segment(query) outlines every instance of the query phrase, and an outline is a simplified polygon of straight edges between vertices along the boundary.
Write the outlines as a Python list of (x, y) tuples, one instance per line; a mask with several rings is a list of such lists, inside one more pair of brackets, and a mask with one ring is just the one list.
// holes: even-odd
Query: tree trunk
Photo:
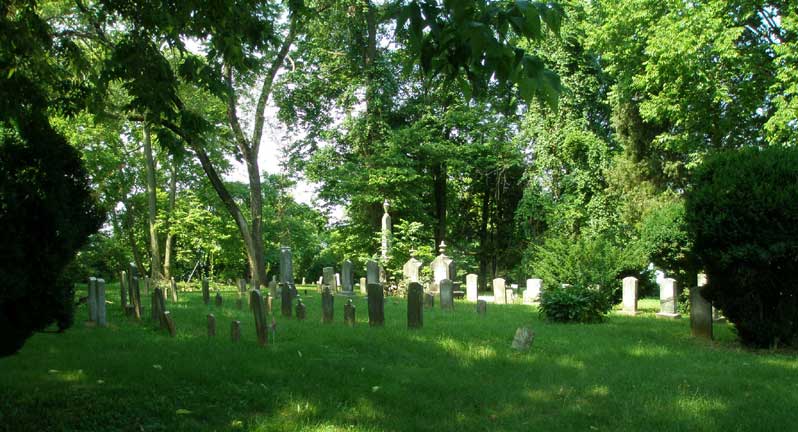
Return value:
[(164, 249), (164, 262), (163, 269), (164, 279), (170, 280), (172, 276), (172, 245), (174, 236), (171, 229), (172, 220), (175, 208), (177, 175), (177, 160), (174, 156), (170, 169), (170, 178), (169, 193), (168, 212), (170, 219)]
[(262, 201), (262, 188), (257, 157), (257, 153), (250, 153), (247, 158), (247, 167), (249, 176), (250, 194), (250, 210), (252, 223), (251, 232), (252, 256), (250, 260), (253, 277), (257, 284), (266, 284), (267, 280), (265, 268), (263, 238), (262, 237), (263, 228), (262, 221), (262, 210), (263, 206)]
[(146, 274), (146, 271), (144, 267), (142, 257), (135, 240), (135, 235), (133, 223), (133, 208), (128, 201), (124, 201), (123, 203), (125, 207), (125, 221), (124, 226), (126, 226), (126, 230), (129, 246), (131, 250), (137, 270), (140, 276)]
[(146, 190), (148, 202), (148, 223), (150, 242), (151, 268), (151, 272), (150, 276), (154, 279), (158, 279), (162, 278), (160, 247), (158, 241), (156, 219), (156, 189), (155, 166), (152, 150), (150, 130), (149, 125), (144, 123), (144, 148), (146, 172)]
[(479, 254), (479, 281), (480, 289), (484, 290), (488, 290), (488, 276), (487, 272), (488, 268), (488, 231), (490, 200), (490, 192), (488, 186), (489, 183), (486, 177), (485, 185), (485, 189), (483, 193), (482, 200), (481, 213)]
[(436, 220), (435, 235), (436, 249), (444, 239), (445, 241), (447, 224), (446, 223), (447, 199), (447, 167), (445, 162), (440, 162), (433, 167), (434, 194), (435, 204), (435, 214)]

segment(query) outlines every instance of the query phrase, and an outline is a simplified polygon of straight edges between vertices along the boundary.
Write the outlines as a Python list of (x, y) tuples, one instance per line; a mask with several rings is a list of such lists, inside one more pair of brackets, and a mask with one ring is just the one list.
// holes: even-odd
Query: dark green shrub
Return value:
[(721, 310), (728, 320), (733, 323), (741, 340), (748, 345), (763, 347), (794, 343), (798, 330), (798, 151), (784, 148), (748, 149), (724, 152), (709, 157), (695, 173), (692, 189), (688, 191), (686, 198), (686, 221), (694, 243), (694, 253), (708, 275), (709, 283), (702, 290), (702, 294)]
[(602, 321), (611, 309), (613, 303), (608, 291), (596, 288), (587, 288), (579, 286), (571, 286), (564, 288), (559, 286), (544, 289), (541, 294), (539, 309), (546, 319), (555, 322), (570, 322), (593, 323)]

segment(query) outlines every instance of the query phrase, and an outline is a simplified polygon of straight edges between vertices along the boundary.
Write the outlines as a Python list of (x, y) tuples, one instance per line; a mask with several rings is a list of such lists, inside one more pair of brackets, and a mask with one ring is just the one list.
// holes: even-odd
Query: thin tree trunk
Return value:
[(136, 265), (139, 275), (143, 275), (147, 273), (144, 267), (142, 258), (135, 239), (135, 235), (133, 223), (133, 208), (128, 201), (122, 202), (125, 206), (125, 221), (124, 226), (127, 226), (126, 234), (128, 241), (134, 260), (134, 264)]
[(446, 219), (447, 207), (447, 167), (445, 162), (440, 162), (433, 167), (434, 194), (435, 206), (435, 213), (436, 221), (435, 234), (436, 248), (441, 242), (445, 240), (447, 225)]
[(479, 279), (480, 289), (484, 290), (488, 289), (488, 276), (487, 272), (488, 268), (488, 227), (489, 219), (490, 197), (490, 192), (488, 189), (488, 182), (486, 178), (485, 185), (485, 189), (483, 193), (481, 207), (481, 217), (479, 237)]
[(174, 156), (170, 168), (170, 178), (169, 193), (168, 212), (170, 220), (164, 247), (164, 263), (163, 267), (164, 279), (170, 280), (172, 276), (172, 245), (174, 236), (171, 227), (175, 207), (176, 195), (177, 171), (177, 160)]
[(152, 150), (150, 130), (149, 126), (146, 122), (144, 125), (144, 148), (146, 172), (146, 190), (148, 202), (148, 223), (150, 242), (151, 268), (151, 272), (150, 276), (154, 279), (158, 279), (162, 278), (160, 247), (158, 240), (156, 220), (156, 189), (155, 166)]

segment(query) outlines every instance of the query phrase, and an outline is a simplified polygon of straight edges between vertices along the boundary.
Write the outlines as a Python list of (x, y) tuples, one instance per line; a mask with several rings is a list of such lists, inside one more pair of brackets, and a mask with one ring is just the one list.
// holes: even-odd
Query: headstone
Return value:
[(378, 283), (370, 283), (367, 285), (368, 297), (368, 304), (369, 326), (384, 326), (384, 297), (383, 286)]
[(172, 317), (170, 312), (166, 310), (163, 314), (164, 320), (166, 324), (167, 329), (171, 337), (175, 337), (176, 335), (176, 331), (175, 324)]
[(367, 275), (366, 280), (367, 285), (374, 283), (379, 283), (379, 279), (380, 273), (379, 266), (377, 262), (372, 260), (368, 260), (366, 264)]
[(449, 277), (447, 278), (453, 281), (457, 280), (457, 271), (456, 262), (452, 259), (449, 264), (449, 269), (448, 271)]
[(273, 315), (273, 298), (270, 293), (267, 292), (264, 299), (265, 312), (269, 315)]
[(356, 320), (356, 311), (351, 299), (348, 299), (344, 307), (344, 320), (347, 325), (354, 327)]
[(453, 285), (451, 280), (447, 279), (443, 279), (439, 284), (440, 298), (440, 306), (442, 310), (453, 310), (454, 308)]
[(128, 299), (127, 295), (128, 289), (127, 285), (128, 283), (126, 271), (121, 271), (120, 276), (120, 304), (123, 311), (127, 309), (126, 308), (128, 303)]
[(135, 294), (134, 279), (138, 277), (138, 272), (137, 268), (134, 263), (129, 263), (128, 270), (128, 275), (127, 273), (128, 281), (127, 285), (128, 287), (128, 298), (130, 303), (135, 305), (135, 301), (134, 298)]
[(306, 307), (300, 298), (297, 299), (297, 304), (295, 308), (295, 312), (297, 320), (304, 320), (306, 317)]
[(507, 297), (505, 284), (505, 280), (502, 278), (497, 278), (493, 280), (494, 302), (496, 304), (507, 304)]
[(241, 333), (241, 322), (238, 320), (234, 320), (231, 324), (231, 339), (233, 343), (238, 342), (240, 341)]
[[(294, 281), (292, 261), (292, 255), (291, 248), (283, 245), (280, 249), (280, 283), (288, 284), (290, 286), (294, 286)], [(296, 295), (293, 292), (292, 295)]]
[(172, 277), (170, 281), (171, 287), (171, 293), (172, 301), (176, 303), (178, 301), (177, 290), (177, 286), (174, 277)]
[(408, 328), (419, 328), (423, 327), (423, 298), (424, 294), (423, 287), (417, 282), (410, 282), (408, 287), (407, 308), (407, 322)]
[(289, 288), (287, 284), (282, 283), (280, 284), (281, 292), (281, 313), (283, 317), (290, 318), (292, 315), (293, 304), (292, 303), (292, 296)]
[(712, 311), (713, 317), (713, 321), (719, 323), (726, 323), (726, 319), (722, 314), (719, 309), (718, 309), (713, 306)]
[(222, 306), (223, 302), (223, 298), (220, 292), (220, 291), (217, 290), (215, 300), (215, 306), (220, 307)]
[(678, 318), (681, 316), (678, 312), (677, 307), (678, 303), (677, 294), (677, 287), (676, 280), (672, 278), (665, 278), (660, 283), (660, 295), (661, 311), (655, 315), (668, 318)]
[(430, 287), (430, 291), (435, 292), (439, 291), (439, 284), (441, 280), (448, 279), (452, 280), (449, 273), (450, 269), (450, 265), (452, 261), (445, 253), (446, 244), (442, 241), (439, 247), (439, 254), (430, 264), (433, 277), (433, 281)]
[(215, 337), (216, 333), (216, 319), (214, 315), (214, 314), (211, 313), (207, 315), (207, 329), (208, 337)]
[(90, 277), (88, 283), (88, 296), (87, 303), (89, 315), (89, 321), (93, 322), (97, 322), (97, 285), (95, 277)]
[(202, 291), (203, 301), (205, 305), (209, 305), (210, 300), (209, 287), (209, 283), (207, 278), (203, 278), (201, 287)]
[(259, 290), (253, 289), (250, 293), (250, 304), (253, 311), (257, 337), (260, 345), (264, 346), (268, 344), (268, 340), (263, 302), (263, 298)]
[(540, 294), (542, 287), (542, 279), (533, 278), (531, 279), (527, 279), (526, 288), (523, 294), (523, 300), (524, 304), (531, 304), (536, 302), (539, 300)]
[(423, 265), (421, 261), (417, 260), (415, 257), (411, 257), (403, 266), (403, 277), (406, 283), (419, 282), (419, 268)]
[(697, 274), (697, 286), (690, 291), (690, 314), (691, 332), (693, 336), (711, 340), (713, 339), (713, 320), (712, 307), (711, 303), (704, 298), (701, 294), (701, 290), (707, 283), (707, 278), (705, 274)]
[(638, 279), (629, 275), (622, 280), (622, 287), (623, 291), (622, 296), (622, 302), (623, 308), (621, 312), (622, 314), (631, 315), (637, 315), (638, 313), (637, 307), (638, 299)]
[(361, 277), (360, 280), (360, 291), (361, 295), (367, 295), (367, 280), (365, 277)]
[(329, 286), (324, 286), (322, 293), (322, 323), (332, 323), (334, 315), (334, 297)]
[(330, 287), (332, 292), (335, 293), (337, 284), (336, 283), (334, 269), (333, 267), (323, 267), (323, 279), (322, 284)]
[(474, 302), (478, 301), (478, 276), (475, 274), (468, 274), (466, 277), (466, 299), (470, 302)]
[(513, 304), (515, 301), (515, 291), (511, 288), (506, 288), (505, 291), (505, 298), (506, 304)]
[(273, 276), (271, 281), (269, 281), (267, 285), (269, 294), (273, 296), (274, 297), (278, 295), (278, 283), (276, 279), (276, 276)]
[(97, 310), (97, 325), (104, 328), (107, 324), (106, 304), (105, 297), (105, 283), (104, 279), (96, 279), (97, 289), (97, 294), (96, 298)]
[(424, 300), (424, 304), (425, 308), (434, 308), (434, 301), (435, 297), (434, 293), (430, 292), (426, 293), (425, 292)]
[(342, 291), (346, 294), (353, 294), (353, 265), (351, 261), (347, 259), (343, 262), (342, 267), (341, 275), (342, 283)]
[(140, 290), (139, 281), (138, 277), (133, 276), (132, 283), (133, 295), (132, 295), (134, 306), (134, 315), (137, 320), (141, 319), (142, 312)]
[(339, 292), (341, 289), (341, 280), (340, 273), (335, 273), (335, 285), (334, 290), (335, 292)]
[[(383, 204), (384, 212), (381, 222), (381, 261), (385, 263), (389, 262), (391, 256), (392, 238), (392, 225), (391, 218), (389, 211), (390, 206), (388, 200), (386, 199)], [(387, 282), (387, 280), (384, 269), (380, 269), (380, 278), (379, 282)], [(369, 281), (369, 283), (374, 283), (376, 282)]]
[(477, 300), (476, 309), (477, 314), (483, 316), (486, 314), (487, 304), (488, 303), (484, 300)]
[(533, 331), (526, 327), (519, 327), (516, 332), (512, 344), (512, 348), (518, 351), (526, 351), (530, 348), (535, 336)]

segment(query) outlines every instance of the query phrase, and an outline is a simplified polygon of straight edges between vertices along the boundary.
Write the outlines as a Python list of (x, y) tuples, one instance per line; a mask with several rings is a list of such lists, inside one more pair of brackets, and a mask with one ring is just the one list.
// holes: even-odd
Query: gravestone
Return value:
[(476, 311), (478, 315), (480, 315), (484, 316), (486, 313), (487, 306), (487, 302), (484, 300), (478, 300), (476, 306)]
[(423, 298), (424, 294), (423, 287), (417, 282), (410, 282), (408, 287), (407, 308), (407, 322), (408, 328), (419, 328), (423, 327)]
[(128, 275), (128, 298), (130, 303), (135, 305), (134, 295), (135, 296), (134, 278), (138, 278), (138, 272), (137, 268), (134, 263), (129, 263), (127, 277)]
[(207, 329), (208, 337), (215, 337), (216, 333), (216, 319), (214, 315), (214, 314), (211, 313), (207, 315)]
[(253, 311), (254, 319), (258, 341), (260, 345), (264, 346), (268, 344), (268, 340), (267, 333), (263, 302), (263, 298), (260, 291), (254, 288), (250, 293), (250, 304)]
[(367, 285), (368, 297), (368, 304), (369, 326), (384, 326), (384, 297), (383, 286), (378, 283), (370, 283)]
[(379, 266), (377, 262), (372, 260), (368, 260), (366, 264), (367, 277), (366, 278), (366, 285), (375, 283), (379, 283), (380, 279), (379, 280), (380, 273)]
[(202, 283), (201, 287), (202, 291), (203, 301), (205, 305), (209, 305), (210, 300), (209, 287), (209, 283), (207, 278), (203, 278), (201, 283)]
[(360, 291), (361, 295), (367, 295), (367, 281), (365, 277), (361, 277), (359, 283), (360, 281)]
[(171, 338), (176, 336), (176, 327), (170, 312), (166, 310), (163, 314), (163, 316), (167, 329)]
[(439, 284), (440, 300), (440, 306), (442, 310), (453, 310), (454, 306), (453, 288), (453, 284), (451, 280), (447, 279), (442, 279)]
[(533, 278), (527, 279), (526, 286), (523, 295), (523, 300), (524, 304), (533, 304), (539, 300), (540, 294), (542, 287), (542, 279)]
[[(390, 206), (388, 200), (386, 199), (383, 204), (384, 212), (381, 222), (381, 261), (385, 263), (389, 262), (391, 256), (392, 240), (392, 225), (391, 218), (389, 211)], [(379, 282), (383, 283), (387, 282), (387, 277), (383, 268), (379, 268)], [(369, 281), (369, 283), (375, 283), (378, 281)]]
[(283, 317), (290, 318), (292, 314), (293, 305), (292, 302), (292, 296), (289, 288), (287, 284), (282, 283), (280, 284), (281, 292), (281, 313)]
[(278, 286), (277, 277), (273, 276), (271, 281), (269, 281), (267, 285), (269, 294), (273, 296), (271, 297), (276, 297), (278, 294)]
[(335, 293), (336, 291), (336, 285), (334, 269), (331, 267), (323, 267), (323, 279), (322, 284), (330, 287), (332, 292)]
[(343, 262), (342, 267), (341, 275), (342, 283), (342, 290), (344, 294), (351, 295), (353, 294), (353, 265), (351, 261), (347, 259)]
[(297, 320), (304, 320), (306, 317), (306, 307), (300, 298), (297, 299), (297, 304), (295, 308), (295, 312)]
[[(292, 256), (291, 247), (283, 246), (280, 250), (280, 282), (288, 285), (292, 298), (297, 296), (293, 273)], [(274, 292), (273, 296), (277, 294)]]
[(174, 277), (172, 277), (170, 281), (171, 287), (171, 293), (172, 301), (176, 303), (178, 301), (177, 290), (177, 286)]
[(494, 304), (507, 304), (507, 296), (505, 284), (505, 280), (502, 278), (497, 278), (493, 280)]
[(96, 294), (97, 286), (95, 277), (89, 277), (88, 286), (87, 285), (88, 291), (87, 304), (89, 316), (89, 321), (93, 322), (97, 322), (96, 299), (97, 295)]
[(713, 316), (711, 303), (704, 298), (701, 294), (701, 290), (707, 283), (707, 278), (705, 274), (697, 274), (697, 286), (690, 291), (690, 314), (691, 332), (693, 336), (710, 340), (713, 340)]
[(335, 281), (334, 292), (340, 292), (341, 290), (341, 280), (340, 273), (335, 273)]
[(132, 285), (133, 295), (132, 295), (134, 306), (134, 315), (137, 320), (141, 320), (142, 311), (140, 290), (139, 281), (138, 277), (133, 277), (132, 281)]
[(220, 292), (220, 291), (217, 290), (215, 298), (215, 306), (217, 307), (221, 307), (223, 304), (223, 298)]
[(351, 299), (348, 299), (344, 307), (344, 317), (345, 323), (351, 327), (354, 327), (356, 319), (356, 311)]
[(107, 324), (106, 304), (105, 297), (105, 283), (104, 279), (96, 279), (97, 288), (96, 293), (97, 321), (97, 325), (104, 328)]
[(241, 322), (238, 320), (234, 320), (231, 324), (231, 341), (235, 343), (240, 341), (241, 333)]
[(273, 298), (270, 293), (267, 292), (265, 297), (264, 300), (265, 312), (270, 315), (274, 314), (273, 313)]
[(127, 277), (126, 271), (122, 270), (120, 274), (120, 305), (123, 311), (126, 310), (128, 304), (127, 295), (128, 288), (127, 287), (128, 282)]
[(677, 293), (678, 295), (676, 280), (672, 278), (665, 278), (660, 283), (660, 295), (661, 311), (655, 315), (668, 318), (678, 318), (681, 316), (678, 312), (678, 304)]
[(334, 316), (334, 297), (329, 286), (324, 286), (322, 293), (322, 323), (332, 323)]
[(530, 348), (535, 336), (533, 331), (526, 327), (522, 327), (517, 329), (512, 344), (512, 348), (518, 351), (526, 351)]
[(302, 285), (306, 285), (306, 279), (304, 276), (302, 279)]
[(419, 281), (419, 270), (423, 263), (414, 257), (411, 257), (403, 266), (403, 277), (406, 283), (411, 283)]
[(430, 292), (426, 293), (425, 292), (424, 300), (424, 304), (425, 308), (434, 308), (434, 303), (435, 297), (434, 293)]
[(478, 276), (475, 274), (468, 274), (466, 277), (466, 299), (470, 302), (474, 302), (478, 301)]
[(623, 308), (621, 312), (622, 314), (631, 315), (637, 315), (638, 313), (637, 305), (638, 301), (638, 279), (629, 275), (622, 280), (622, 289), (623, 287), (622, 302)]
[(433, 281), (430, 285), (429, 289), (431, 292), (435, 292), (439, 291), (439, 284), (441, 280), (447, 279), (451, 279), (449, 272), (452, 261), (445, 253), (446, 244), (442, 241), (439, 247), (440, 254), (430, 263)]
[(448, 275), (449, 275), (448, 279), (450, 279), (453, 283), (454, 284), (457, 279), (457, 273), (456, 262), (452, 259), (449, 264)]

